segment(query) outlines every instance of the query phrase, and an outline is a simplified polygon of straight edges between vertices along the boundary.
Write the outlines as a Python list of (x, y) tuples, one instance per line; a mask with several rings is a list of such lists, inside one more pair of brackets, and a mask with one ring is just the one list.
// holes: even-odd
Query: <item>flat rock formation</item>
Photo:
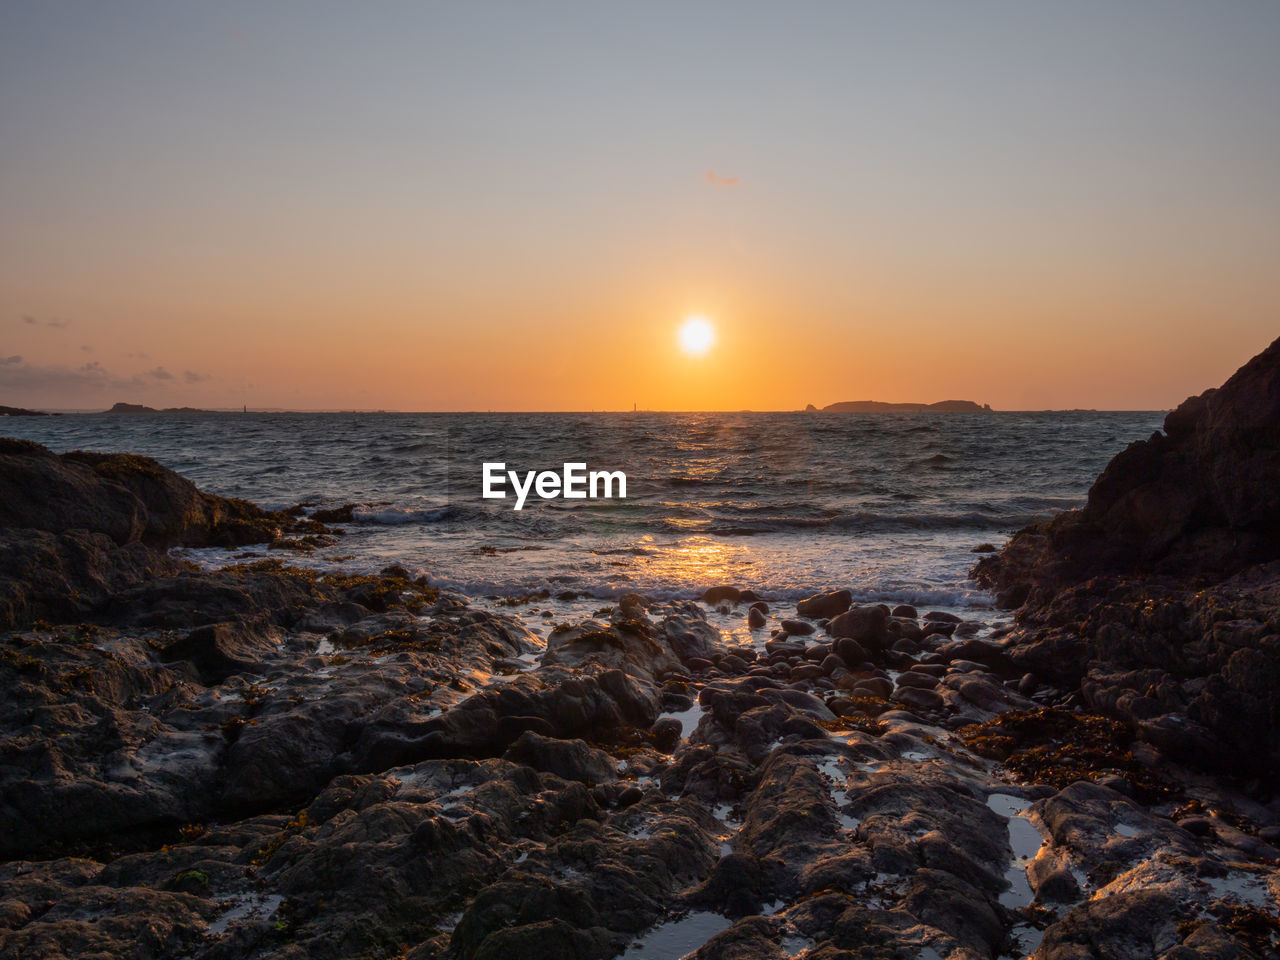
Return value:
[[(867, 413), (896, 412), (974, 413), (991, 412), (990, 406), (966, 400), (948, 400), (928, 404), (922, 403), (896, 403), (876, 401), (847, 401), (830, 404), (822, 408), (822, 412)], [(811, 403), (806, 408), (806, 412), (817, 412)]]

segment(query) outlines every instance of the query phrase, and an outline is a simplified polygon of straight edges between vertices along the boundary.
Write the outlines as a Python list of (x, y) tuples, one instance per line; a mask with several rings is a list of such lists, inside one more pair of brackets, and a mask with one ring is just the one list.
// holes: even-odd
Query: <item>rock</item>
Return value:
[(949, 661), (966, 660), (993, 667), (1007, 667), (1010, 662), (1003, 645), (978, 638), (969, 638), (958, 640), (952, 640), (937, 648), (937, 653)]
[(703, 602), (710, 606), (715, 606), (725, 602), (736, 603), (741, 600), (741, 592), (739, 588), (728, 585), (722, 585), (709, 588), (704, 592), (701, 598)]
[(816, 629), (813, 624), (803, 620), (791, 619), (784, 619), (780, 622), (782, 627), (789, 635), (798, 636), (805, 636), (814, 633)]
[(569, 740), (550, 739), (527, 730), (506, 751), (503, 758), (511, 762), (527, 764), (535, 769), (553, 773), (562, 778), (587, 783), (598, 783), (616, 779), (614, 764), (604, 751), (591, 747), (581, 739)]
[(920, 689), (915, 687), (900, 687), (892, 693), (892, 698), (910, 708), (931, 711), (940, 710), (944, 704), (943, 698), (933, 690)]
[(827, 631), (832, 637), (852, 639), (865, 648), (879, 650), (884, 648), (888, 639), (887, 626), (888, 612), (881, 606), (855, 607), (835, 617), (828, 626)]
[(918, 618), (918, 613), (916, 607), (905, 604), (901, 604), (894, 607), (891, 612), (891, 616), (901, 618), (914, 619)]
[(0, 528), (27, 528), (59, 533), (76, 528), (105, 534), (118, 544), (139, 541), (153, 547), (220, 545), (229, 546), (274, 540), (289, 520), (284, 515), (269, 513), (241, 500), (230, 500), (201, 492), (191, 482), (144, 456), (79, 452), (58, 455), (29, 441), (1, 440), (0, 445)]
[(848, 590), (840, 590), (832, 592), (816, 594), (797, 603), (796, 608), (799, 616), (813, 619), (832, 618), (848, 610), (852, 602), (852, 593)]
[(938, 684), (938, 679), (927, 674), (915, 672), (908, 672), (899, 675), (897, 679), (897, 687), (913, 687), (919, 689), (933, 690)]
[(662, 623), (662, 632), (667, 642), (678, 657), (687, 663), (694, 658), (711, 661), (723, 653), (723, 644), (719, 631), (705, 620), (697, 610), (682, 610), (665, 617)]
[(747, 617), (747, 622), (750, 629), (758, 629), (764, 627), (767, 621), (764, 613), (758, 607), (754, 606), (749, 609)]
[(963, 621), (956, 615), (950, 613), (939, 611), (932, 611), (925, 614), (923, 620), (928, 621), (930, 626), (938, 624), (958, 624)]
[(830, 654), (823, 658), (820, 664), (820, 668), (823, 674), (829, 676), (833, 676), (835, 671), (846, 668), (846, 662), (840, 657), (834, 654)]
[(214, 624), (196, 629), (163, 649), (160, 658), (163, 662), (187, 661), (194, 665), (205, 685), (216, 685), (234, 673), (245, 672), (254, 673), (260, 670), (264, 659), (276, 650), (279, 642), (279, 635), (261, 625), (232, 622)]
[(1164, 432), (1131, 444), (1111, 461), (1090, 490), (1086, 506), (1017, 532), (1000, 554), (982, 560), (973, 570), (980, 583), (1004, 595), (1025, 597), (1034, 589), (1046, 595), (1099, 574), (1157, 573), (1222, 578), (1259, 563), (1280, 559), (1280, 486), (1276, 482), (1280, 452), (1280, 338), (1238, 370), (1223, 386), (1187, 400), (1165, 418)]
[(846, 637), (835, 639), (832, 646), (834, 653), (841, 658), (846, 665), (853, 668), (869, 659), (865, 650), (856, 640)]

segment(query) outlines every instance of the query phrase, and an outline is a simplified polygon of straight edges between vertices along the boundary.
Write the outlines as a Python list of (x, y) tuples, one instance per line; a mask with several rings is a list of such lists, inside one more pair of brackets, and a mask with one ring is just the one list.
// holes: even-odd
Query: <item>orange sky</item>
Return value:
[[(843, 400), (978, 400), (999, 409), (1168, 407), (1221, 380), (1280, 333), (1280, 126), (1270, 94), (1280, 86), (1278, 9), (1167, 4), (1051, 11), (1006, 4), (881, 6), (814, 3), (800, 7), (553, 4), (539, 12), (460, 5), (365, 9), (231, 3), (197, 10), (147, 4), (40, 6), (0, 13), (0, 404), (99, 409), (119, 400), (164, 405), (393, 409), (791, 409)], [(700, 359), (680, 353), (675, 331), (691, 312), (711, 318), (718, 343)]]

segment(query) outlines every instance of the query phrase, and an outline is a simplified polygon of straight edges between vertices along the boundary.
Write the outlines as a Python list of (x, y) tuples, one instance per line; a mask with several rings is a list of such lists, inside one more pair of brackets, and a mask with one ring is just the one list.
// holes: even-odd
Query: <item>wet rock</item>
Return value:
[(188, 661), (193, 665), (206, 685), (216, 685), (232, 674), (241, 672), (256, 673), (260, 671), (264, 660), (277, 650), (279, 634), (260, 624), (232, 622), (213, 624), (195, 630), (165, 648), (161, 653), (162, 662)]
[(681, 609), (664, 618), (662, 622), (662, 632), (675, 654), (687, 663), (691, 658), (696, 658), (711, 661), (723, 653), (723, 642), (718, 630), (706, 621), (697, 609)]
[(887, 625), (888, 613), (882, 606), (856, 607), (834, 618), (826, 629), (833, 638), (849, 638), (868, 649), (878, 650), (885, 648), (888, 638)]
[(741, 600), (741, 589), (730, 585), (721, 585), (709, 588), (704, 592), (701, 598), (703, 602), (710, 606), (715, 606), (725, 602), (736, 603)]
[(789, 634), (795, 636), (802, 636), (809, 635), (815, 632), (815, 626), (807, 621), (794, 619), (782, 619), (781, 624), (782, 628)]
[(847, 666), (853, 668), (868, 660), (868, 654), (858, 642), (851, 638), (837, 638), (832, 645), (834, 653), (842, 659)]
[(892, 693), (892, 698), (910, 708), (928, 711), (940, 710), (944, 704), (943, 698), (937, 693), (932, 690), (921, 689), (913, 687), (900, 687)]
[(764, 626), (767, 622), (765, 614), (754, 606), (748, 610), (747, 620), (749, 628), (754, 629), (758, 629)]
[(774, 898), (776, 889), (784, 882), (785, 866), (781, 861), (774, 859), (763, 860), (746, 853), (731, 853), (719, 859), (707, 880), (684, 896), (684, 900), (690, 906), (714, 911), (734, 919), (757, 914)]
[(679, 670), (682, 664), (663, 633), (657, 633), (644, 621), (631, 619), (610, 626), (595, 620), (557, 627), (549, 634), (542, 662), (546, 666), (560, 665), (580, 668), (588, 664), (617, 669), (650, 680), (661, 674)]
[(831, 592), (816, 594), (797, 603), (796, 608), (799, 616), (812, 619), (833, 618), (847, 611), (852, 603), (852, 592), (848, 590), (840, 590)]
[(896, 605), (892, 610), (890, 614), (894, 617), (912, 619), (918, 618), (917, 608), (911, 605), (905, 604)]
[(504, 760), (525, 764), (539, 770), (549, 772), (568, 780), (575, 780), (590, 784), (616, 779), (614, 764), (605, 752), (591, 747), (582, 740), (561, 740), (548, 738), (532, 732), (525, 732), (505, 751)]
[(940, 611), (929, 611), (922, 618), (930, 624), (958, 624), (962, 622), (960, 617), (954, 614)]

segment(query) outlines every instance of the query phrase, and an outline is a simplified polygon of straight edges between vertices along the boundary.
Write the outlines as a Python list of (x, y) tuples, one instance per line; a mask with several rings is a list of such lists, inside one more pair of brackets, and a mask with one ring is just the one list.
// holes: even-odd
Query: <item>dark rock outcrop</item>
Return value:
[(1280, 338), (1218, 387), (1186, 400), (1166, 417), (1163, 432), (1133, 443), (1111, 461), (1089, 491), (1087, 506), (1018, 532), (1000, 553), (980, 561), (973, 571), (980, 583), (996, 590), (1007, 606), (1016, 606), (1040, 588), (1042, 595), (1100, 574), (1137, 574), (1218, 580), (1256, 564), (1280, 558)]
[(75, 452), (58, 455), (30, 441), (0, 439), (0, 627), (12, 627), (41, 618), (66, 620), (81, 617), (127, 589), (156, 577), (176, 575), (184, 568), (162, 552), (173, 546), (229, 546), (268, 541), (301, 523), (311, 532), (323, 532), (321, 525), (265, 510), (247, 502), (204, 493), (188, 480), (143, 456)]
[(1164, 431), (1132, 444), (1111, 461), (1090, 490), (1085, 507), (1017, 532), (999, 554), (980, 560), (973, 577), (996, 592), (1001, 606), (1023, 606), (1004, 650), (1015, 667), (1075, 691), (1091, 707), (1124, 720), (1137, 734), (1168, 754), (1199, 765), (1270, 778), (1280, 769), (1280, 714), (1273, 695), (1280, 678), (1280, 343), (1278, 339), (1219, 387), (1187, 400), (1165, 418)]

